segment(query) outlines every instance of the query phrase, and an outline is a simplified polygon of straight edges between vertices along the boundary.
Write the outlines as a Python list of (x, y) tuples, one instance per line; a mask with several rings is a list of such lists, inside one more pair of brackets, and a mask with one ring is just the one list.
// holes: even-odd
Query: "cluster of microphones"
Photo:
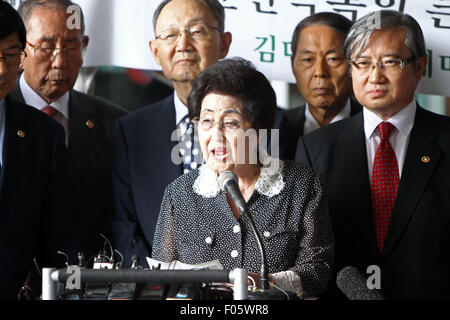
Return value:
[[(112, 300), (157, 299), (163, 299), (168, 297), (174, 286), (145, 285), (134, 283), (120, 283), (88, 282), (81, 284), (77, 287), (68, 287), (66, 283), (58, 283), (58, 298), (66, 300)], [(238, 185), (238, 178), (231, 170), (221, 173), (218, 180), (220, 188), (230, 196), (243, 216), (248, 218), (259, 248), (261, 257), (261, 289), (254, 292), (250, 292), (248, 296), (249, 300), (294, 300), (299, 298), (294, 293), (271, 288), (269, 281), (264, 247), (251, 216), (246, 207), (246, 203)], [(368, 289), (366, 277), (356, 268), (348, 266), (337, 273), (337, 286), (349, 300), (386, 300), (378, 289)], [(111, 242), (102, 234), (105, 241), (103, 249), (98, 255), (93, 256), (86, 260), (83, 253), (78, 253), (78, 269), (87, 269), (92, 263), (92, 268), (102, 270), (121, 270), (123, 262), (123, 255), (112, 247)], [(204, 297), (199, 286), (183, 287), (177, 286), (175, 291), (186, 290), (199, 293), (191, 295), (193, 299)], [(131, 270), (139, 270), (143, 269), (137, 256), (132, 256)], [(120, 257), (119, 261), (115, 261), (115, 254)], [(71, 268), (67, 262), (66, 267)], [(66, 254), (59, 252), (67, 257)]]

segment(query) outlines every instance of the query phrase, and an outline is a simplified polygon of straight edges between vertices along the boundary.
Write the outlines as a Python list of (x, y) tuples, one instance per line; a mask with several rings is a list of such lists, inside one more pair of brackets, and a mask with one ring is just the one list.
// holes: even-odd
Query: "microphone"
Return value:
[(350, 300), (386, 300), (383, 296), (380, 290), (376, 289), (369, 289), (367, 286), (367, 280), (365, 276), (356, 268), (351, 266), (347, 266), (338, 272), (336, 281), (339, 288)]
[(233, 201), (243, 216), (245, 216), (249, 219), (250, 225), (255, 236), (259, 247), (261, 258), (261, 272), (260, 270), (262, 292), (270, 288), (267, 269), (266, 264), (266, 257), (263, 245), (262, 244), (261, 239), (257, 231), (253, 220), (246, 207), (246, 203), (244, 198), (239, 188), (238, 182), (238, 178), (234, 172), (230, 171), (226, 171), (221, 173), (218, 179), (218, 183), (220, 188), (231, 197)]

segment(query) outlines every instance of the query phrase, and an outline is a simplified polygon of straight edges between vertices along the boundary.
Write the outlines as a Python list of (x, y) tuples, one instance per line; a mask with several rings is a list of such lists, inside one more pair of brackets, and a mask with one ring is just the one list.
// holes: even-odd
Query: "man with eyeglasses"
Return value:
[(231, 34), (224, 31), (224, 7), (216, 0), (165, 0), (160, 3), (153, 15), (153, 24), (155, 39), (150, 41), (149, 45), (156, 62), (160, 65), (165, 76), (172, 82), (175, 93), (168, 98), (152, 105), (140, 109), (119, 120), (116, 125), (115, 138), (115, 157), (113, 178), (116, 214), (112, 222), (114, 243), (116, 248), (124, 254), (124, 265), (130, 265), (132, 255), (138, 256), (142, 265), (147, 266), (146, 257), (151, 255), (151, 250), (155, 228), (165, 188), (170, 183), (185, 172), (197, 168), (200, 150), (195, 143), (187, 106), (187, 98), (191, 90), (194, 79), (205, 69), (227, 55), (231, 40)]
[(345, 38), (352, 24), (347, 18), (337, 13), (321, 12), (310, 16), (299, 22), (292, 35), (292, 47), (291, 66), (296, 79), (297, 88), (307, 103), (299, 107), (284, 111), (278, 112), (274, 127), (279, 130), (279, 157), (282, 159), (295, 160), (297, 143), (299, 138), (317, 129), (359, 113), (363, 108), (352, 98), (352, 87), (349, 72), (349, 64), (345, 57), (343, 46)]
[[(355, 96), (364, 107), (362, 113), (300, 138), (296, 159), (318, 169), (328, 180), (329, 205), (335, 239), (335, 273), (347, 266), (354, 266), (367, 276), (372, 276), (368, 283), (381, 287), (382, 294), (389, 299), (435, 299), (450, 298), (450, 178), (450, 118), (432, 113), (419, 106), (413, 96), (427, 64), (427, 55), (422, 31), (418, 23), (411, 16), (395, 11), (380, 11), (364, 16), (353, 25), (343, 47), (351, 65), (351, 74)], [(365, 274), (371, 265), (379, 266), (381, 274)], [(380, 24), (374, 29), (373, 19)]]
[[(68, 182), (67, 153), (64, 142), (64, 129), (59, 123), (31, 107), (11, 99), (9, 95), (15, 84), (20, 64), (26, 56), (23, 51), (26, 41), (25, 27), (17, 11), (5, 1), (0, 1), (0, 300), (17, 300), (29, 271), (35, 268), (33, 257), (39, 267), (63, 267), (65, 258), (57, 254), (58, 250), (65, 252), (69, 257), (69, 263), (75, 263), (77, 250), (80, 244), (79, 229), (79, 219), (70, 207), (71, 195), (64, 187)], [(34, 291), (35, 299), (38, 299), (39, 292)], [(33, 294), (29, 290), (21, 291)]]
[(74, 193), (77, 201), (71, 205), (78, 208), (82, 221), (84, 242), (79, 250), (85, 254), (87, 259), (102, 250), (104, 241), (100, 234), (110, 235), (107, 225), (113, 210), (112, 189), (112, 137), (114, 122), (126, 112), (103, 99), (72, 90), (83, 62), (83, 53), (87, 47), (89, 38), (84, 34), (85, 28), (83, 13), (79, 7), (75, 12), (79, 26), (72, 27), (67, 21), (73, 21), (73, 10), (67, 9), (75, 4), (69, 0), (47, 0), (41, 1), (29, 0), (22, 2), (18, 10), (27, 29), (27, 38), (25, 50), (27, 57), (22, 64), (24, 70), (17, 83), (12, 98), (24, 102), (46, 113), (64, 126), (69, 157), (68, 161)]

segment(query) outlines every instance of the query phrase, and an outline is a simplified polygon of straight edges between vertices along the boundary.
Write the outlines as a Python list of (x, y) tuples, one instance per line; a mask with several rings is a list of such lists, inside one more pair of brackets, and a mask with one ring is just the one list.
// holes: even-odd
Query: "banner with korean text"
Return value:
[[(429, 63), (418, 90), (420, 93), (450, 96), (450, 0), (277, 0), (219, 0), (225, 8), (226, 20), (226, 31), (232, 32), (233, 40), (228, 57), (239, 56), (252, 61), (269, 79), (295, 82), (291, 69), (290, 57), (291, 53), (291, 38), (293, 30), (298, 22), (311, 14), (325, 11), (339, 13), (354, 21), (368, 13), (379, 10), (396, 10), (412, 15), (420, 24), (424, 33), (429, 56)], [(85, 66), (102, 66), (109, 65), (152, 70), (161, 70), (153, 58), (148, 46), (149, 39), (154, 39), (152, 15), (161, 0), (75, 0), (83, 9), (86, 21), (86, 32), (90, 37), (89, 47), (85, 57)], [(17, 6), (20, 0), (6, 0)]]

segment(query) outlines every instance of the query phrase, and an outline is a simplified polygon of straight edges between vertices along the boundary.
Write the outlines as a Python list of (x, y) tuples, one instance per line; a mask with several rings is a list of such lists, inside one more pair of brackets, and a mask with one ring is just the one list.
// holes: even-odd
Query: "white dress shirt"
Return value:
[[(408, 105), (393, 116), (387, 121), (396, 127), (389, 139), (390, 144), (396, 154), (399, 170), (399, 175), (401, 178), (403, 166), (412, 128), (413, 127), (416, 111), (416, 103), (414, 98)], [(381, 122), (385, 121), (376, 115), (376, 114), (364, 107), (363, 109), (364, 127), (365, 134), (369, 174), (370, 180), (372, 179), (372, 173), (374, 160), (377, 148), (380, 142), (380, 135), (377, 127)]]
[(176, 125), (177, 127), (180, 131), (180, 137), (182, 137), (186, 131), (187, 130), (187, 126), (186, 122), (182, 121), (183, 118), (187, 115), (188, 115), (188, 107), (181, 101), (176, 92), (174, 92), (174, 100), (176, 116)]
[[(50, 105), (46, 101), (37, 94), (28, 84), (25, 79), (23, 73), (19, 82), (21, 91), (24, 98), (26, 104), (34, 107), (39, 110)], [(55, 101), (50, 104), (54, 108), (60, 112), (66, 119), (69, 119), (69, 92), (67, 92)]]
[[(52, 117), (62, 124), (65, 130), (66, 134), (66, 145), (68, 144), (69, 130), (69, 100), (70, 96), (69, 92), (67, 92), (50, 104), (54, 108), (60, 113)], [(49, 104), (32, 89), (28, 84), (25, 79), (24, 75), (22, 74), (19, 81), (20, 89), (24, 98), (26, 104), (40, 110), (48, 106)]]
[[(306, 103), (305, 114), (305, 118), (304, 129), (303, 134), (305, 135), (321, 127), (311, 113), (309, 109), (309, 105), (310, 104)], [(348, 99), (347, 102), (342, 110), (332, 119), (330, 123), (332, 123), (350, 117), (351, 113), (351, 106), (350, 99)]]

